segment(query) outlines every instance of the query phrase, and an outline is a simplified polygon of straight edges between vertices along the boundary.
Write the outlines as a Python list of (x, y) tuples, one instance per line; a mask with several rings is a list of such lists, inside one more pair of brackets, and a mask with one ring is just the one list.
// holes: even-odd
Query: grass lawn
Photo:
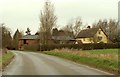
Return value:
[(116, 55), (120, 54), (120, 53), (117, 52), (120, 52), (120, 49), (99, 49), (97, 50), (89, 50), (88, 52), (95, 54), (109, 54)]
[[(99, 69), (110, 72), (111, 73), (118, 74), (118, 70), (120, 73), (120, 70), (118, 69), (118, 65), (120, 62), (118, 64), (118, 60), (112, 59), (113, 57), (118, 55), (118, 49), (107, 49), (95, 50), (79, 51), (68, 50), (62, 49), (64, 50), (57, 50), (49, 51), (45, 51), (42, 53), (46, 54), (60, 57), (71, 60), (75, 62), (85, 64)], [(105, 58), (109, 57), (108, 58), (108, 59)], [(110, 56), (110, 60), (109, 58)]]
[(2, 55), (0, 55), (0, 71), (2, 68)]

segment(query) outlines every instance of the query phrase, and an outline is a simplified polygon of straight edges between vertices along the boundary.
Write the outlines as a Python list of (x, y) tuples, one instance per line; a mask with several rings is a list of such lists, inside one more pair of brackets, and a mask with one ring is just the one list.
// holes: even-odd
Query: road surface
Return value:
[(16, 56), (13, 60), (6, 68), (3, 72), (3, 75), (108, 75), (110, 74), (96, 69), (91, 68), (87, 66), (80, 64), (64, 59), (53, 56), (42, 54), (35, 53), (31, 52), (13, 51), (11, 52), (14, 52)]

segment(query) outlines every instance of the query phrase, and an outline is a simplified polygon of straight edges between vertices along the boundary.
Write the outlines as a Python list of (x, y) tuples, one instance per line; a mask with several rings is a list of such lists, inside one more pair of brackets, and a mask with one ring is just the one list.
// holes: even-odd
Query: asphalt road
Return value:
[(6, 68), (3, 72), (3, 75), (108, 75), (110, 74), (105, 72), (92, 68), (91, 68), (87, 66), (80, 64), (64, 59), (53, 56), (42, 54), (35, 53), (31, 52), (13, 51), (11, 52), (14, 52), (16, 56), (13, 60)]

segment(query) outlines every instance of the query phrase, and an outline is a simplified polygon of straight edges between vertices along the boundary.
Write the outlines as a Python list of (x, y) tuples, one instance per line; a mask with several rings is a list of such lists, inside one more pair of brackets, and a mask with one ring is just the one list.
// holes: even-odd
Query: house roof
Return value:
[(86, 38), (93, 37), (95, 35), (99, 28), (89, 28), (91, 29), (87, 29), (80, 31), (80, 32), (77, 36), (77, 38)]
[(21, 38), (19, 39), (29, 39), (27, 40), (31, 39), (30, 40), (38, 39), (39, 36), (37, 35), (26, 35)]
[(74, 35), (73, 32), (66, 31), (62, 30), (58, 30), (60, 31), (54, 31), (52, 34), (52, 39), (55, 40), (60, 40), (64, 41), (69, 40), (73, 40), (74, 39)]

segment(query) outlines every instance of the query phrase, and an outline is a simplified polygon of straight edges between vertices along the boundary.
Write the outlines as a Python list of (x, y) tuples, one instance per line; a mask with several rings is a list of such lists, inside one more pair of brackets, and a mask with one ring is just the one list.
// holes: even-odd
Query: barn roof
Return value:
[(26, 39), (30, 40), (29, 39), (31, 40), (38, 39), (39, 36), (37, 35), (27, 35), (23, 36), (21, 39), (20, 37), (21, 40)]
[[(55, 40), (73, 40), (75, 38), (68, 36), (52, 36), (52, 39)], [(38, 39), (39, 36), (37, 35), (26, 35), (21, 38), (19, 39), (24, 40), (33, 40)]]
[(86, 38), (93, 37), (95, 35), (99, 28), (89, 28), (91, 29), (87, 29), (80, 31), (80, 32), (77, 36), (77, 38)]

